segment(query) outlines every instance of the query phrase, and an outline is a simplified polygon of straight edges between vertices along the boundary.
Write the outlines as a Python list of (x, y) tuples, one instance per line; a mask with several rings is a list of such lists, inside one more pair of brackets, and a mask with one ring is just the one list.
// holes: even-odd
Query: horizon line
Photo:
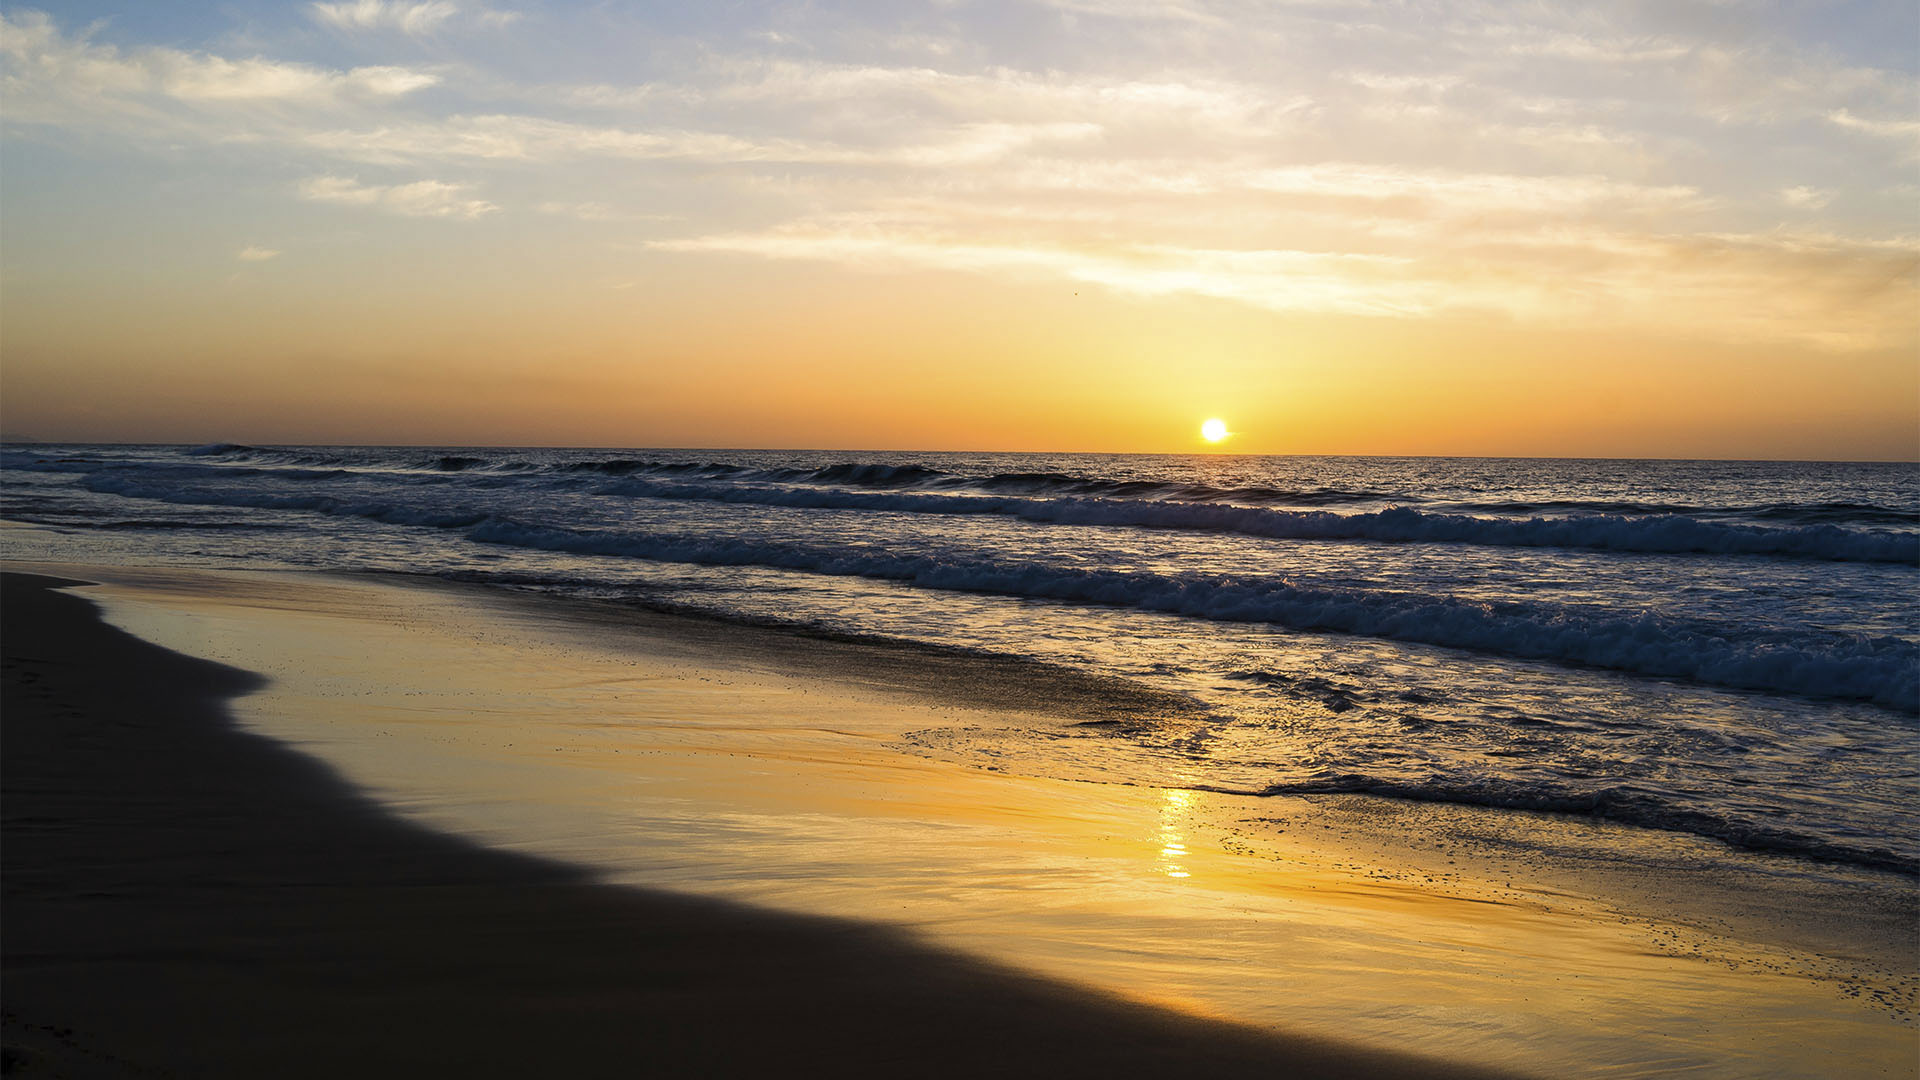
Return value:
[(0, 448), (39, 446), (195, 447), (227, 446), (260, 449), (564, 450), (735, 453), (803, 453), (1114, 456), (1239, 458), (1353, 458), (1489, 461), (1593, 461), (1920, 465), (1920, 455), (1913, 458), (1809, 458), (1646, 456), (1635, 457), (1539, 454), (1444, 454), (1440, 453), (1284, 452), (1255, 453), (1218, 450), (1166, 451), (920, 449), (865, 447), (757, 447), (483, 443), (429, 443), (273, 442), (257, 444), (220, 440), (199, 442), (59, 441), (0, 436)]

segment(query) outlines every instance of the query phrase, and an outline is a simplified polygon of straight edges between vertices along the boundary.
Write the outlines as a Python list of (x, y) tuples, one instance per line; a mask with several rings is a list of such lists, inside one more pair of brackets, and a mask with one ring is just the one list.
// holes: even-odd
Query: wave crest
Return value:
[(1728, 688), (1863, 700), (1908, 712), (1920, 712), (1920, 648), (1896, 638), (1819, 632), (1744, 634), (1734, 629), (1642, 613), (1630, 616), (1554, 604), (1482, 603), (1413, 593), (1297, 587), (1281, 579), (1088, 570), (1022, 563), (879, 554), (872, 551), (738, 539), (720, 540), (631, 532), (584, 532), (520, 523), (497, 517), (482, 522), (467, 535), (476, 542), (565, 552), (709, 565), (745, 565), (898, 581), (924, 588), (1123, 607), (1226, 622), (1261, 622), (1298, 630), (1331, 631), (1557, 663), (1604, 668), (1647, 676), (1677, 678)]
[(1481, 781), (1433, 776), (1418, 781), (1346, 773), (1276, 784), (1257, 790), (1204, 788), (1226, 794), (1277, 796), (1360, 794), (1411, 801), (1592, 816), (1633, 826), (1705, 837), (1737, 847), (1920, 875), (1920, 854), (1823, 836), (1736, 814), (1688, 808), (1621, 784), (1563, 788), (1490, 779)]
[(1401, 508), (1351, 514), (1181, 502), (1073, 498), (1057, 499), (821, 490), (788, 487), (695, 485), (631, 479), (606, 487), (605, 493), (643, 497), (796, 507), (961, 515), (982, 514), (1010, 516), (1038, 523), (1157, 528), (1228, 533), (1274, 539), (1466, 544), (1480, 546), (1584, 549), (1656, 554), (1731, 554), (1780, 556), (1838, 561), (1920, 563), (1920, 535), (1880, 530), (1849, 530), (1830, 525), (1785, 528), (1714, 522), (1674, 516), (1646, 517), (1596, 515), (1556, 518), (1488, 518)]

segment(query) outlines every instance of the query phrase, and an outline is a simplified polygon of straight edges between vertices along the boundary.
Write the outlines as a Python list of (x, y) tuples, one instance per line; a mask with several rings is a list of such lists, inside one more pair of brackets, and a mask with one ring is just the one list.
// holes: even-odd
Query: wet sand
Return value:
[[(264, 685), (220, 702), (218, 728), (327, 777), (334, 793), (375, 821), (497, 867), (459, 903), (536, 905), (495, 859), (592, 896), (621, 894), (692, 916), (831, 930), (862, 959), (806, 984), (788, 945), (690, 946), (633, 968), (666, 967), (690, 994), (681, 1013), (638, 996), (661, 1030), (640, 1036), (667, 1071), (797, 1070), (773, 1049), (704, 1064), (712, 1022), (798, 1046), (810, 1071), (1100, 1071), (1198, 1073), (1260, 1061), (1286, 1075), (1302, 1048), (1336, 1059), (1309, 1072), (1392, 1075), (1390, 1066), (1352, 1063), (1352, 1047), (1541, 1075), (1606, 1077), (1899, 1076), (1919, 1072), (1912, 882), (1718, 850), (1714, 844), (1580, 818), (1402, 805), (1392, 800), (1257, 797), (1100, 779), (1105, 756), (1195, 724), (1181, 699), (1055, 667), (753, 627), (402, 576), (33, 564), (38, 572), (104, 582), (78, 591), (138, 639), (266, 677)], [(389, 982), (483, 986), (488, 997), (559, 979), (596, 990), (557, 994), (617, 1017), (606, 968), (541, 967), (557, 947), (518, 925), (531, 915), (448, 922), (528, 963), (493, 985), (412, 940), (437, 927), (434, 896), (468, 880), (439, 867), (397, 893), (419, 908)], [(1094, 1054), (1050, 1012), (1031, 1051), (1021, 1027), (946, 1001), (954, 975), (906, 976), (911, 995), (892, 1000), (893, 956), (932, 957), (975, 980), (954, 993), (1008, 998), (1002, 984), (1035, 989), (1013, 1011), (1048, 1012), (1050, 999), (1229, 1032), (1198, 1052), (1143, 1050), (1089, 1020)], [(414, 873), (431, 861), (356, 855), (335, 860), (348, 880), (374, 866)], [(603, 1038), (530, 1035), (541, 1047), (576, 1045), (589, 1073)], [(286, 873), (317, 888), (337, 875), (304, 855)], [(19, 998), (9, 894), (7, 1008)], [(288, 812), (287, 838), (338, 815)], [(202, 758), (163, 747), (134, 753), (185, 767)], [(42, 655), (8, 635), (7, 661)], [(700, 940), (675, 928), (644, 947)], [(303, 787), (277, 782), (258, 796), (271, 802)], [(328, 1025), (367, 1041), (351, 1014)], [(811, 1044), (758, 1015), (789, 1017)], [(994, 1032), (974, 1053), (941, 1049)], [(248, 767), (189, 773), (202, 783)], [(287, 936), (297, 920), (248, 938)], [(482, 1026), (513, 1021), (501, 1006)]]
[(5, 698), (0, 730), (6, 1060), (10, 1076), (683, 1075), (1138, 1075), (1483, 1076), (1488, 1070), (1177, 1014), (929, 947), (895, 930), (861, 922), (802, 917), (599, 882), (578, 867), (475, 845), (407, 823), (356, 791), (326, 765), (232, 723), (228, 701), (261, 686), (258, 676), (164, 650), (102, 623), (88, 601), (53, 590), (59, 580), (11, 573), (0, 584)]

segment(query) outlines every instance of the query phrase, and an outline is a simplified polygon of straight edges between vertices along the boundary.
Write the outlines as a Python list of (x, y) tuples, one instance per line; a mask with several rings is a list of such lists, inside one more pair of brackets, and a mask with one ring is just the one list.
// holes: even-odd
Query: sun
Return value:
[(1217, 418), (1212, 418), (1205, 421), (1201, 426), (1200, 433), (1205, 440), (1211, 443), (1219, 443), (1228, 437), (1230, 433), (1224, 420)]

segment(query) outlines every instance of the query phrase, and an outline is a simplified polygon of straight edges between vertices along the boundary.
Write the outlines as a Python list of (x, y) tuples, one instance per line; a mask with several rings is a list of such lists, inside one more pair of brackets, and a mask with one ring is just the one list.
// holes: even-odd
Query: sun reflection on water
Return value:
[(1156, 862), (1162, 873), (1171, 878), (1184, 879), (1192, 876), (1186, 866), (1188, 851), (1183, 824), (1195, 799), (1194, 792), (1170, 789), (1164, 792), (1164, 799), (1160, 814), (1160, 826), (1158, 837), (1161, 845)]

